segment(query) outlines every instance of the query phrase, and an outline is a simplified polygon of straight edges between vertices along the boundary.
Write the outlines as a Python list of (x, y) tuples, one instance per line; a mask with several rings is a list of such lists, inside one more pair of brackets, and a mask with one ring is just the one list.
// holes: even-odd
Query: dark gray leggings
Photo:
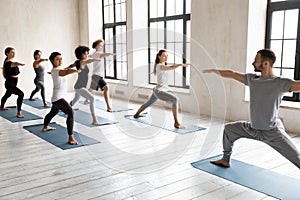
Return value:
[(147, 102), (146, 102), (142, 105), (144, 109), (145, 109), (157, 101), (157, 99), (164, 100), (162, 101), (172, 102), (172, 109), (177, 109), (178, 107), (178, 98), (174, 95), (168, 92), (160, 91), (155, 89), (154, 88), (153, 93), (150, 98), (149, 98)]
[(61, 110), (66, 114), (67, 114), (67, 118), (66, 122), (67, 126), (68, 135), (72, 135), (73, 134), (74, 118), (74, 114), (72, 108), (67, 101), (64, 100), (66, 99), (61, 99), (59, 100), (51, 103), (53, 104), (51, 109), (49, 113), (45, 116), (44, 122), (44, 126), (48, 126), (53, 117)]

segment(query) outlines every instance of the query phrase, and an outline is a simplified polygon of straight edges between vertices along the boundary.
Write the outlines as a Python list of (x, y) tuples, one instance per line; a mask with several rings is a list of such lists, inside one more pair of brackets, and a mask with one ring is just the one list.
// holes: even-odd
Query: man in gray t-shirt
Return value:
[(260, 76), (253, 74), (244, 74), (230, 70), (217, 70), (219, 69), (204, 70), (203, 73), (215, 73), (226, 78), (231, 78), (249, 86), (250, 92), (250, 122), (244, 121), (235, 122), (226, 124), (223, 133), (223, 156), (220, 160), (210, 161), (214, 164), (225, 167), (230, 167), (230, 158), (234, 142), (241, 138), (246, 138), (258, 140), (264, 142), (269, 145), (285, 157), (299, 168), (300, 168), (300, 154), (295, 146), (293, 145), (284, 129), (282, 122), (278, 117), (278, 110), (284, 93), (289, 92), (300, 92), (300, 81), (295, 81), (288, 79), (274, 76), (273, 71), (273, 65), (276, 59), (275, 55), (271, 50), (263, 49), (257, 52), (254, 62), (252, 64), (256, 72), (261, 72)]

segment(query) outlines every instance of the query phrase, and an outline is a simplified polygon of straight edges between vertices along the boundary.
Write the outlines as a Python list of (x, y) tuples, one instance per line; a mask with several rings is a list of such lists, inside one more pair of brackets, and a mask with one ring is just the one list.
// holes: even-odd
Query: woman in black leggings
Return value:
[(6, 57), (4, 61), (3, 68), (3, 75), (6, 80), (5, 79), (5, 84), (6, 92), (2, 98), (1, 101), (1, 105), (0, 110), (8, 110), (8, 108), (4, 107), (5, 104), (8, 98), (13, 94), (17, 95), (18, 96), (17, 101), (17, 113), (16, 117), (20, 118), (24, 117), (21, 111), (21, 110), (24, 94), (17, 86), (18, 79), (18, 75), (20, 72), (18, 66), (22, 66), (26, 65), (18, 62), (14, 62), (12, 61), (15, 56), (15, 49), (11, 47), (6, 47), (5, 52)]
[(53, 65), (53, 69), (51, 70), (51, 74), (53, 81), (53, 94), (51, 99), (52, 103), (52, 107), (49, 113), (45, 116), (44, 121), (44, 125), (42, 129), (42, 131), (48, 131), (53, 130), (56, 128), (54, 127), (49, 126), (49, 124), (53, 117), (61, 110), (66, 114), (67, 114), (67, 121), (66, 119), (68, 135), (69, 136), (68, 141), (69, 144), (74, 145), (78, 144), (73, 135), (73, 130), (74, 120), (72, 107), (69, 104), (64, 98), (66, 91), (66, 80), (65, 76), (69, 74), (81, 72), (79, 70), (71, 69), (63, 69), (62, 66), (62, 57), (60, 53), (58, 52), (54, 52), (50, 55), (49, 59)]

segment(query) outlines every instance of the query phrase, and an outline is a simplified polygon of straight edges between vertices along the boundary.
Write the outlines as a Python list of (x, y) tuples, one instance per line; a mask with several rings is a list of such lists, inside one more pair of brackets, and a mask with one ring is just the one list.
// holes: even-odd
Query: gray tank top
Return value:
[(45, 74), (44, 70), (45, 71), (43, 66), (39, 65), (39, 67), (38, 68), (34, 68), (34, 70), (36, 74), (35, 81), (39, 81), (43, 82), (44, 80), (44, 72)]

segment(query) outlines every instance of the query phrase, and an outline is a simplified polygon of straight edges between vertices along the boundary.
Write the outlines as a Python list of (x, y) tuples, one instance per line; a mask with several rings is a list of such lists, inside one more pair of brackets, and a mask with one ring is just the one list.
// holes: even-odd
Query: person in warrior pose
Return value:
[(157, 101), (157, 99), (161, 99), (160, 100), (172, 102), (172, 111), (174, 119), (174, 127), (179, 128), (186, 128), (180, 124), (178, 117), (178, 98), (174, 95), (169, 92), (170, 90), (168, 86), (168, 76), (167, 71), (170, 70), (174, 70), (180, 66), (187, 67), (190, 65), (188, 64), (175, 64), (170, 66), (166, 66), (165, 64), (167, 60), (168, 56), (168, 54), (166, 50), (160, 50), (157, 54), (156, 56), (153, 73), (155, 75), (157, 75), (157, 85), (153, 90), (153, 92), (151, 96), (148, 100), (148, 101), (143, 104), (134, 115), (134, 118), (142, 117), (141, 113), (148, 107)]
[(6, 93), (4, 95), (1, 100), (1, 105), (0, 110), (8, 110), (8, 108), (4, 107), (5, 104), (8, 98), (13, 94), (17, 95), (18, 96), (17, 101), (17, 113), (16, 117), (20, 118), (24, 117), (21, 111), (22, 104), (24, 96), (24, 94), (17, 86), (19, 73), (20, 73), (18, 66), (22, 66), (26, 65), (18, 62), (14, 62), (13, 59), (15, 56), (15, 49), (11, 47), (6, 47), (5, 52), (6, 57), (4, 61), (3, 68), (2, 70), (4, 78), (6, 79), (5, 82)]
[[(104, 64), (103, 62), (99, 60), (98, 62), (94, 62), (93, 64), (92, 79), (90, 87), (90, 91), (95, 90), (97, 91), (100, 88), (104, 93), (104, 97), (106, 104), (108, 113), (113, 111), (110, 105), (109, 98), (109, 88), (107, 83), (105, 82), (104, 77)], [(113, 53), (103, 53), (103, 50), (104, 40), (100, 39), (93, 42), (92, 47), (92, 48), (96, 50), (91, 56), (94, 59), (102, 59), (109, 56), (116, 55)], [(86, 99), (85, 103), (89, 102)]]
[(273, 72), (273, 65), (276, 59), (274, 52), (268, 49), (263, 49), (258, 51), (252, 64), (255, 72), (260, 72), (260, 75), (249, 73), (245, 74), (230, 70), (213, 69), (203, 70), (204, 73), (215, 73), (225, 78), (230, 78), (238, 81), (250, 87), (250, 121), (240, 121), (226, 124), (224, 128), (223, 137), (223, 157), (220, 159), (211, 161), (211, 163), (224, 167), (230, 167), (230, 157), (232, 153), (233, 145), (235, 141), (241, 138), (247, 138), (261, 141), (269, 145), (285, 157), (300, 169), (300, 155), (298, 150), (290, 140), (278, 115), (278, 111), (282, 97), (287, 92), (300, 92), (300, 81), (297, 81), (285, 78), (275, 76)]
[(37, 100), (32, 97), (35, 95), (40, 89), (41, 91), (41, 95), (43, 102), (45, 108), (49, 107), (47, 103), (46, 104), (45, 95), (44, 78), (45, 69), (44, 68), (41, 64), (41, 62), (48, 61), (48, 59), (45, 59), (41, 58), (42, 52), (39, 50), (35, 50), (34, 53), (34, 57), (35, 61), (33, 63), (33, 67), (36, 74), (36, 76), (34, 80), (34, 85), (35, 83), (36, 87), (32, 92), (29, 99), (30, 101), (34, 101)]
[(51, 99), (52, 105), (50, 112), (45, 116), (44, 121), (44, 125), (42, 129), (42, 131), (48, 131), (53, 130), (56, 128), (54, 127), (49, 126), (49, 124), (52, 119), (59, 111), (60, 110), (67, 114), (67, 120), (66, 120), (68, 135), (69, 135), (68, 139), (68, 143), (72, 145), (74, 145), (78, 144), (73, 135), (74, 115), (72, 108), (69, 104), (64, 98), (64, 97), (66, 90), (66, 78), (65, 76), (73, 73), (77, 73), (81, 71), (74, 69), (64, 69), (60, 66), (62, 66), (62, 57), (60, 53), (58, 52), (54, 52), (50, 55), (49, 59), (53, 65), (53, 69), (51, 70), (51, 74), (53, 81), (53, 94)]
[(74, 86), (75, 91), (75, 95), (73, 99), (70, 103), (71, 106), (75, 105), (75, 103), (79, 100), (80, 96), (84, 97), (89, 100), (90, 104), (90, 110), (92, 117), (92, 124), (96, 125), (100, 125), (96, 117), (95, 110), (94, 102), (94, 98), (93, 94), (86, 89), (87, 84), (88, 80), (89, 69), (87, 65), (88, 64), (94, 62), (99, 62), (100, 58), (93, 59), (89, 58), (88, 59), (89, 51), (89, 47), (83, 46), (79, 46), (75, 49), (75, 53), (77, 60), (67, 68), (71, 68), (76, 67), (77, 70), (81, 70), (82, 71), (78, 74), (78, 78)]

